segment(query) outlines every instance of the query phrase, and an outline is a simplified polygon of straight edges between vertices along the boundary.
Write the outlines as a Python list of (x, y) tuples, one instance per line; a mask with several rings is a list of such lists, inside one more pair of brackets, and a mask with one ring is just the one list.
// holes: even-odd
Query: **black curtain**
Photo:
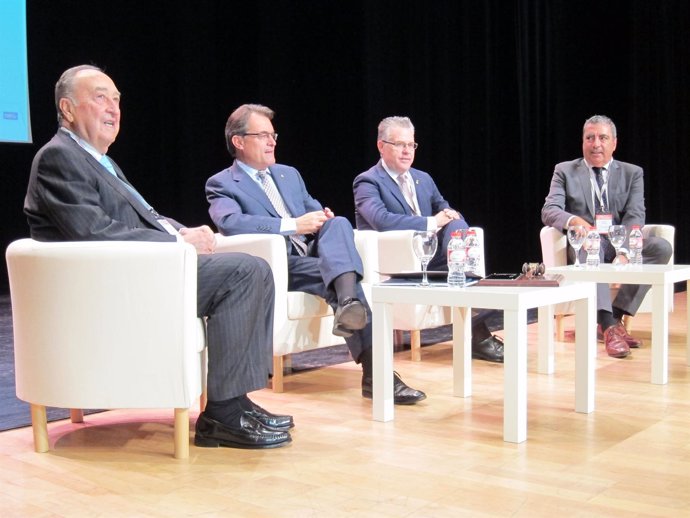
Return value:
[(84, 0), (28, 2), (29, 73), (34, 145), (0, 144), (0, 163), (3, 171), (2, 244), (29, 234), (21, 210), (32, 156), (56, 131), (53, 85), (63, 70), (79, 63), (94, 63), (106, 69), (123, 93), (121, 135), (108, 152), (156, 209), (190, 225), (209, 223), (203, 189), (206, 178), (230, 164), (223, 140), (224, 123), (230, 111), (244, 102), (260, 102), (276, 110), (275, 126), (280, 135), (276, 158), (300, 169), (313, 196), (353, 221), (352, 178), (376, 163), (376, 125), (387, 115), (410, 115), (420, 144), (414, 166), (432, 173), (445, 197), (473, 224), (485, 227), (489, 271), (517, 271), (524, 261), (539, 261), (540, 212), (555, 162), (581, 157), (581, 129), (585, 118), (596, 113), (609, 115), (617, 123), (619, 138), (616, 158), (645, 167), (647, 221), (676, 225), (676, 263), (690, 262), (683, 196), (684, 169), (690, 161), (686, 144), (690, 121), (688, 97), (690, 4), (683, 1), (619, 1), (517, 0), (400, 2), (363, 0), (346, 2), (300, 1), (235, 2), (224, 0), (150, 2), (114, 1), (102, 8)]

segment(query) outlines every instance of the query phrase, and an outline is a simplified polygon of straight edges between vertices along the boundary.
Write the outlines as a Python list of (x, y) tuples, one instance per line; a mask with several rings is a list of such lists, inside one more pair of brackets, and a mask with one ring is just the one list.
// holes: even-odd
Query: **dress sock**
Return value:
[(204, 413), (209, 417), (226, 425), (235, 427), (240, 425), (240, 418), (245, 411), (243, 407), (241, 398), (249, 399), (245, 395), (222, 401), (208, 401)]
[(339, 305), (349, 298), (356, 298), (356, 286), (357, 278), (355, 272), (347, 272), (340, 275), (333, 280), (333, 286), (337, 296)]

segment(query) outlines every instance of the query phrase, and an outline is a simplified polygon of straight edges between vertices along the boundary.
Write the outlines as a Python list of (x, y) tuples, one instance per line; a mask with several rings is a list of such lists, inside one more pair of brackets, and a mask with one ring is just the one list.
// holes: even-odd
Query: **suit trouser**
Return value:
[(198, 256), (197, 315), (207, 318), (208, 368), (207, 387), (209, 401), (222, 401), (264, 388), (272, 371), (274, 299), (274, 280), (268, 264), (262, 259), (247, 254), (226, 253)]
[[(615, 300), (611, 300), (610, 286), (606, 283), (597, 283), (597, 309), (611, 312), (614, 306), (629, 315), (635, 315), (646, 294), (650, 290), (650, 285), (627, 284), (621, 285)], [(645, 239), (643, 245), (643, 258), (644, 264), (667, 264), (673, 252), (671, 244), (663, 238), (652, 236)], [(606, 238), (602, 238), (600, 249), (600, 261), (610, 263), (616, 258), (615, 249)], [(587, 253), (581, 249), (580, 254), (580, 261), (585, 262)], [(574, 251), (569, 246), (569, 259), (574, 261)]]
[(354, 234), (350, 223), (346, 218), (337, 217), (327, 220), (309, 246), (309, 256), (288, 255), (288, 290), (304, 292), (323, 297), (335, 312), (338, 304), (338, 298), (333, 286), (333, 280), (344, 273), (354, 272), (359, 280), (356, 284), (356, 297), (366, 306), (368, 315), (367, 324), (363, 329), (354, 332), (351, 337), (344, 338), (353, 358), (359, 364), (362, 352), (367, 349), (371, 349), (372, 339), (371, 311), (360, 283), (363, 273), (362, 263), (354, 243)]

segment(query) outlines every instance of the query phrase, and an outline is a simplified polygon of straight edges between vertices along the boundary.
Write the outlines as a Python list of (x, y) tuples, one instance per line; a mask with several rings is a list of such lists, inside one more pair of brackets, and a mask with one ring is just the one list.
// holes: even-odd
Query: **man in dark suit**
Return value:
[[(354, 360), (362, 365), (362, 396), (372, 398), (372, 332), (368, 306), (360, 283), (363, 269), (361, 259), (356, 251), (352, 227), (346, 218), (336, 217), (329, 208), (325, 208), (307, 192), (303, 179), (295, 168), (276, 163), (274, 154), (277, 138), (272, 123), (274, 112), (263, 105), (244, 104), (231, 113), (227, 121), (225, 133), (228, 150), (236, 159), (231, 166), (211, 177), (206, 184), (207, 198), (210, 204), (209, 213), (222, 234), (262, 233), (283, 235), (286, 239), (286, 252), (288, 256), (289, 290), (306, 292), (323, 297), (335, 312), (333, 333), (344, 337)], [(394, 400), (396, 404), (413, 404), (426, 398), (423, 392), (408, 387), (396, 373), (394, 377)]]
[[(607, 237), (608, 226), (622, 224), (629, 231), (633, 225), (644, 226), (645, 220), (643, 169), (635, 165), (614, 160), (613, 155), (617, 145), (617, 132), (613, 121), (606, 116), (594, 115), (584, 122), (582, 144), (583, 158), (557, 164), (551, 180), (550, 189), (541, 212), (542, 222), (546, 225), (565, 231), (572, 226), (596, 227), (602, 237), (600, 251), (600, 261), (627, 263), (627, 238), (618, 255)], [(597, 321), (603, 334), (606, 351), (611, 357), (622, 358), (628, 356), (631, 348), (641, 347), (641, 342), (628, 334), (621, 321), (623, 315), (635, 315), (650, 285), (623, 285), (612, 302), (608, 284), (597, 284)], [(660, 237), (648, 237), (643, 244), (644, 264), (666, 264), (672, 253), (672, 245)], [(569, 247), (569, 260), (574, 261), (574, 251)]]
[(208, 353), (208, 404), (196, 422), (195, 445), (209, 447), (270, 448), (289, 444), (292, 416), (271, 414), (251, 401), (246, 393), (264, 388), (272, 369), (272, 338), (274, 282), (266, 261), (244, 254), (213, 254), (216, 239), (208, 226), (186, 228), (174, 220), (160, 216), (141, 196), (128, 181), (118, 166), (105, 154), (119, 133), (120, 115), (120, 94), (111, 78), (94, 66), (82, 65), (65, 71), (56, 84), (55, 97), (59, 128), (52, 140), (40, 149), (34, 158), (24, 208), (33, 238), (41, 241), (102, 240), (125, 240), (167, 242), (184, 241), (195, 246), (198, 254), (198, 273), (197, 314), (207, 318)]
[[(363, 230), (387, 231), (394, 230), (428, 230), (437, 232), (439, 245), (436, 253), (428, 265), (429, 270), (447, 270), (447, 248), (453, 231), (467, 229), (468, 225), (462, 215), (451, 207), (441, 194), (431, 176), (425, 172), (412, 168), (417, 146), (414, 137), (414, 127), (409, 117), (388, 117), (381, 121), (378, 128), (377, 146), (382, 159), (374, 166), (355, 178), (353, 185), (357, 228)], [(495, 362), (503, 362), (503, 343), (500, 338), (492, 335), (484, 322), (490, 312), (479, 312), (473, 315), (472, 352), (474, 358)]]

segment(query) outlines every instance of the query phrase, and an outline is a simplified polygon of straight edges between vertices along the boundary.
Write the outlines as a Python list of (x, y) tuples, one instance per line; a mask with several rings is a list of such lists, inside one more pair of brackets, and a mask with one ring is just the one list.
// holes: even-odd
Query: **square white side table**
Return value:
[(414, 285), (398, 285), (381, 283), (372, 286), (373, 336), (373, 420), (390, 422), (394, 417), (393, 384), (393, 358), (392, 303), (440, 305), (453, 307), (453, 364), (454, 396), (467, 397), (472, 394), (471, 347), (471, 307), (504, 310), (504, 441), (517, 443), (525, 441), (527, 436), (527, 309), (539, 308), (539, 341), (551, 341), (551, 345), (540, 346), (539, 351), (552, 349), (553, 333), (553, 304), (576, 301), (576, 346), (575, 411), (588, 414), (594, 410), (594, 368), (596, 341), (595, 297), (595, 283), (567, 283), (557, 287), (481, 287), (477, 286), (455, 289), (442, 285), (422, 288)]

